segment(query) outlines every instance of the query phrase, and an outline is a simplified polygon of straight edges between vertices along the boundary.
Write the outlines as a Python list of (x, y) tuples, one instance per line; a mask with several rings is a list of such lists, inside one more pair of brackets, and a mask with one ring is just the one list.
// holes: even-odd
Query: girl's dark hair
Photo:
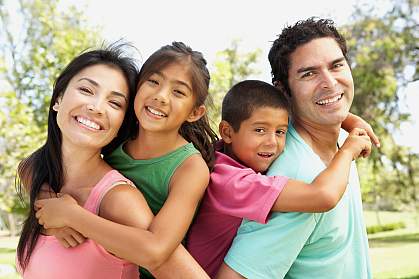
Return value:
[(299, 21), (292, 26), (285, 27), (273, 44), (269, 52), (268, 57), (271, 67), (272, 80), (273, 84), (280, 82), (289, 96), (291, 96), (291, 94), (288, 82), (288, 73), (290, 66), (290, 56), (298, 47), (307, 43), (314, 39), (330, 37), (336, 41), (342, 51), (344, 57), (349, 63), (347, 52), (346, 40), (337, 30), (332, 19), (321, 19), (314, 17), (304, 20)]
[(121, 127), (116, 138), (101, 150), (103, 154), (109, 153), (129, 136), (131, 127), (135, 122), (135, 116), (132, 104), (136, 93), (136, 86), (138, 74), (138, 69), (134, 60), (128, 57), (124, 53), (124, 48), (128, 44), (112, 44), (107, 47), (83, 53), (72, 60), (61, 73), (55, 81), (49, 109), (47, 139), (45, 144), (20, 163), (18, 168), (17, 189), (20, 196), (23, 200), (24, 193), (30, 190), (30, 203), (29, 214), (24, 223), (17, 249), (17, 256), (21, 269), (24, 270), (28, 266), (31, 255), (34, 249), (41, 231), (41, 225), (39, 225), (35, 216), (34, 203), (38, 196), (41, 190), (43, 185), (48, 185), (56, 193), (60, 192), (64, 182), (64, 173), (61, 148), (62, 142), (61, 132), (57, 124), (57, 112), (53, 110), (53, 106), (65, 91), (71, 79), (82, 70), (90, 66), (103, 64), (114, 68), (120, 70), (123, 74), (128, 84), (129, 92), (129, 105)]
[[(140, 71), (137, 89), (153, 74), (160, 71), (167, 66), (174, 63), (188, 63), (191, 79), (193, 93), (196, 99), (195, 106), (197, 107), (204, 104), (207, 100), (210, 77), (209, 72), (206, 66), (206, 61), (201, 53), (193, 50), (188, 46), (181, 42), (174, 42), (170, 45), (164, 46), (152, 54), (145, 62)], [(195, 147), (199, 150), (210, 169), (214, 165), (215, 155), (213, 145), (218, 139), (217, 135), (210, 127), (207, 115), (206, 113), (200, 119), (194, 122), (184, 122), (178, 132), (188, 141), (193, 143)], [(138, 126), (137, 129), (132, 136), (136, 136), (138, 132)]]

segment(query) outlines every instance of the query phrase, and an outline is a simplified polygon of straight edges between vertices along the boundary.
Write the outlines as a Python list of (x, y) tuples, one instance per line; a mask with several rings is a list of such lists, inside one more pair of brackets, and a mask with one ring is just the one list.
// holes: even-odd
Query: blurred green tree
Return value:
[(380, 137), (383, 146), (371, 155), (370, 160), (359, 164), (364, 200), (376, 205), (378, 209), (397, 209), (402, 206), (416, 203), (418, 193), (416, 187), (418, 180), (419, 169), (417, 164), (418, 154), (414, 154), (412, 150), (398, 145), (393, 136), (403, 122), (409, 120), (409, 115), (400, 111), (399, 92), (410, 82), (416, 81), (419, 76), (417, 60), (419, 52), (418, 43), (419, 31), (418, 27), (419, 5), (417, 0), (407, 0), (397, 1), (389, 1), (391, 8), (383, 13), (376, 12), (374, 4), (357, 8), (350, 24), (344, 27), (347, 36), (355, 84), (355, 98), (351, 111), (369, 122)]
[[(0, 102), (1, 106), (0, 113), (0, 199), (1, 211), (9, 213), (22, 213), (22, 207), (15, 193), (14, 182), (17, 164), (42, 144), (45, 140), (48, 111), (53, 82), (65, 65), (75, 56), (87, 48), (97, 46), (100, 38), (100, 30), (96, 27), (90, 27), (81, 11), (72, 6), (65, 7), (57, 1), (51, 0), (28, 0), (10, 1), (0, 0)], [(8, 218), (4, 221), (13, 230), (13, 218)]]

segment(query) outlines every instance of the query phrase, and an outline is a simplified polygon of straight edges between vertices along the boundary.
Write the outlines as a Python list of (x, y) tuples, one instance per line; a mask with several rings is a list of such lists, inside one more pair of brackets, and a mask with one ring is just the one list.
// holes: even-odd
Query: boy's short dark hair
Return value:
[(233, 127), (234, 131), (238, 131), (242, 122), (251, 117), (251, 115), (255, 109), (262, 107), (269, 107), (282, 109), (290, 113), (290, 104), (288, 99), (285, 95), (283, 91), (265, 82), (257, 80), (246, 80), (236, 84), (228, 91), (223, 100), (222, 105), (222, 119), (228, 122)]
[(290, 65), (290, 56), (298, 47), (307, 43), (314, 39), (330, 37), (336, 41), (340, 48), (346, 60), (348, 61), (346, 41), (342, 35), (337, 30), (332, 20), (328, 19), (321, 19), (314, 17), (299, 21), (292, 26), (286, 26), (276, 40), (274, 41), (269, 53), (268, 57), (271, 67), (272, 80), (273, 84), (280, 82), (289, 96), (291, 96), (291, 94), (288, 82), (288, 73)]

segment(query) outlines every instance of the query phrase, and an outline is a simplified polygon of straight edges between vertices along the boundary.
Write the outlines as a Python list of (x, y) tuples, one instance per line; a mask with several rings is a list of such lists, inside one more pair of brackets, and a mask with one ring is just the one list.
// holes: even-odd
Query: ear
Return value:
[(198, 107), (193, 109), (193, 110), (190, 114), (186, 120), (188, 122), (194, 122), (198, 120), (206, 113), (206, 109), (205, 105), (202, 105)]
[(61, 99), (62, 98), (58, 98), (52, 108), (54, 111), (58, 112), (59, 106)]
[(232, 141), (232, 135), (234, 132), (233, 128), (227, 121), (223, 120), (222, 120), (219, 125), (219, 133), (221, 137), (226, 144), (230, 144)]

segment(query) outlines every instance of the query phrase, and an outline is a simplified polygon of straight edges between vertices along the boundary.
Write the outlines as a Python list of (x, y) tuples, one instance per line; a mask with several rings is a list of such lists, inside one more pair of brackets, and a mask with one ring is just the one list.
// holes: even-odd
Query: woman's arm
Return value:
[[(54, 200), (42, 200), (36, 202), (36, 206), (40, 208), (37, 213), (40, 224), (47, 228), (51, 228), (67, 226), (71, 227), (85, 236), (94, 240), (112, 253), (151, 270), (155, 270), (167, 260), (183, 239), (194, 215), (198, 203), (204, 192), (209, 180), (209, 172), (207, 166), (200, 156), (191, 156), (178, 169), (172, 178), (169, 196), (160, 212), (153, 220), (148, 231), (137, 227), (147, 228), (152, 216), (146, 202), (140, 192), (135, 189), (127, 189), (119, 191), (117, 197), (113, 195), (106, 195), (103, 202), (109, 212), (104, 212), (101, 206), (101, 215), (111, 220), (104, 219), (85, 210), (67, 196)], [(143, 212), (145, 217), (140, 220), (136, 217), (129, 216), (128, 212)], [(66, 205), (57, 205), (61, 199)]]
[(369, 155), (371, 150), (371, 143), (369, 138), (364, 130), (355, 128), (349, 135), (344, 144), (335, 156), (326, 169), (321, 172), (310, 184), (295, 180), (290, 179), (278, 197), (271, 211), (294, 212), (324, 212), (334, 208), (344, 193), (348, 182), (349, 174), (352, 160), (361, 156), (365, 157)]

